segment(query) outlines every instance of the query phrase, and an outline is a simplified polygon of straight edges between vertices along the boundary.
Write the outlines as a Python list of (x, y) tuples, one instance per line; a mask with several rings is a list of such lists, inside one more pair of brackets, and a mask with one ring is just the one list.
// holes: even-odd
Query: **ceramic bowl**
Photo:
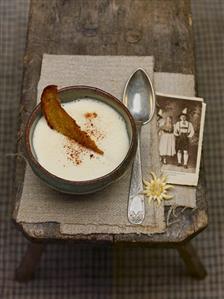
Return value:
[(26, 125), (25, 132), (25, 147), (27, 159), (34, 173), (50, 187), (64, 193), (75, 194), (85, 194), (94, 193), (104, 188), (117, 181), (125, 173), (132, 163), (137, 147), (137, 135), (136, 126), (133, 117), (125, 106), (116, 98), (110, 94), (102, 90), (93, 87), (83, 86), (71, 86), (59, 90), (59, 95), (61, 102), (68, 102), (76, 100), (74, 99), (87, 98), (91, 98), (105, 103), (115, 109), (124, 119), (129, 138), (129, 149), (124, 159), (114, 170), (107, 174), (98, 178), (84, 181), (75, 181), (63, 179), (54, 175), (41, 166), (38, 161), (33, 145), (33, 135), (35, 127), (38, 121), (42, 117), (41, 106), (39, 103), (31, 114)]

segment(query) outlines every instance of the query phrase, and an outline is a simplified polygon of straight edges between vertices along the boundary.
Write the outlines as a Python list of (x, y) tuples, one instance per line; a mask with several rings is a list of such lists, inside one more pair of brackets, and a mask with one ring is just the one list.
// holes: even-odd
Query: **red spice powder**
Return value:
[[(64, 146), (64, 148), (66, 152), (67, 158), (73, 162), (76, 166), (80, 165), (83, 161), (83, 159), (84, 155), (88, 154), (90, 159), (95, 158), (97, 158), (97, 155), (92, 154), (90, 150), (82, 146), (76, 142), (72, 139), (67, 138), (67, 140)], [(88, 135), (96, 141), (102, 140), (105, 136), (105, 133), (98, 129), (95, 123), (94, 124), (94, 119), (98, 116), (97, 113), (93, 112), (88, 112), (84, 114), (86, 121), (84, 124), (84, 129)]]
[(73, 140), (68, 138), (66, 144), (65, 143), (64, 148), (66, 152), (67, 158), (71, 161), (76, 165), (80, 165), (82, 162), (82, 155), (88, 151), (86, 148), (80, 145), (76, 142)]
[(89, 119), (93, 119), (97, 117), (97, 113), (95, 112), (88, 112), (84, 114), (85, 118)]
[(85, 129), (85, 130), (88, 134), (91, 137), (96, 141), (102, 140), (105, 136), (104, 132), (100, 131), (97, 127), (94, 121), (94, 119), (99, 115), (95, 112), (88, 112), (84, 114), (86, 121), (84, 125)]

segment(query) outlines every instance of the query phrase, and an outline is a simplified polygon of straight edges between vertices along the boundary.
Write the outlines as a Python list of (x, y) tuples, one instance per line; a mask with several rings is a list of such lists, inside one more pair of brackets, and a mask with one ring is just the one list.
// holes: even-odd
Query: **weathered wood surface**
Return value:
[[(189, 0), (77, 0), (53, 0), (49, 1), (41, 0), (37, 1), (33, 0), (31, 4), (26, 53), (24, 61), (25, 70), (22, 94), (21, 129), (18, 134), (22, 135), (27, 118), (36, 101), (36, 89), (39, 78), (42, 58), (43, 53), (57, 54), (120, 55), (155, 55), (156, 71), (188, 73), (194, 74), (194, 58), (190, 4)], [(64, 236), (60, 234), (59, 223), (41, 223), (35, 224), (21, 223), (20, 227), (27, 237), (35, 239), (91, 239), (101, 240), (164, 243), (180, 242), (195, 235), (207, 226), (207, 205), (204, 192), (204, 182), (202, 176), (198, 187), (197, 210), (188, 209), (179, 215), (178, 222), (168, 227), (166, 233), (148, 236), (131, 234), (115, 235)], [(25, 163), (18, 157), (17, 170), (17, 178), (15, 188), (17, 193), (14, 214), (15, 219), (19, 206), (20, 190), (24, 175)], [(18, 151), (22, 151), (22, 142), (20, 142)]]

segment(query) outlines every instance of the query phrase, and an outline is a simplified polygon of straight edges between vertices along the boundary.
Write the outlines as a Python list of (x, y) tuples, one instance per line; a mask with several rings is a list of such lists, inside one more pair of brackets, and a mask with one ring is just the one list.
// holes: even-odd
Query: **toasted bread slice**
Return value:
[(48, 85), (50, 86), (45, 87), (42, 93), (41, 98), (41, 108), (44, 115), (48, 124), (51, 128), (68, 137), (75, 140), (76, 142), (89, 149), (99, 154), (103, 155), (104, 152), (98, 148), (96, 144), (85, 131), (82, 131), (80, 127), (76, 122), (62, 107), (60, 103), (58, 95), (57, 86), (53, 85)]

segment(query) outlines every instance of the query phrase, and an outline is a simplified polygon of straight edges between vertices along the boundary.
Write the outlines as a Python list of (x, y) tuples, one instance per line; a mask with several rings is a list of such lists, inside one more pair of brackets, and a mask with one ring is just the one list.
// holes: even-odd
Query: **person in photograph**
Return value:
[(163, 164), (167, 164), (167, 158), (170, 157), (174, 156), (176, 154), (175, 145), (174, 127), (173, 120), (171, 116), (167, 116), (164, 120), (164, 118), (160, 118), (160, 119), (158, 122), (160, 139), (159, 144), (159, 151), (161, 159)]
[(185, 108), (179, 116), (179, 121), (175, 124), (174, 129), (174, 134), (176, 137), (176, 144), (177, 158), (178, 166), (184, 166), (184, 168), (188, 168), (189, 152), (189, 148), (190, 144), (189, 140), (194, 134), (194, 130), (193, 126), (191, 122), (187, 120), (187, 108)]

